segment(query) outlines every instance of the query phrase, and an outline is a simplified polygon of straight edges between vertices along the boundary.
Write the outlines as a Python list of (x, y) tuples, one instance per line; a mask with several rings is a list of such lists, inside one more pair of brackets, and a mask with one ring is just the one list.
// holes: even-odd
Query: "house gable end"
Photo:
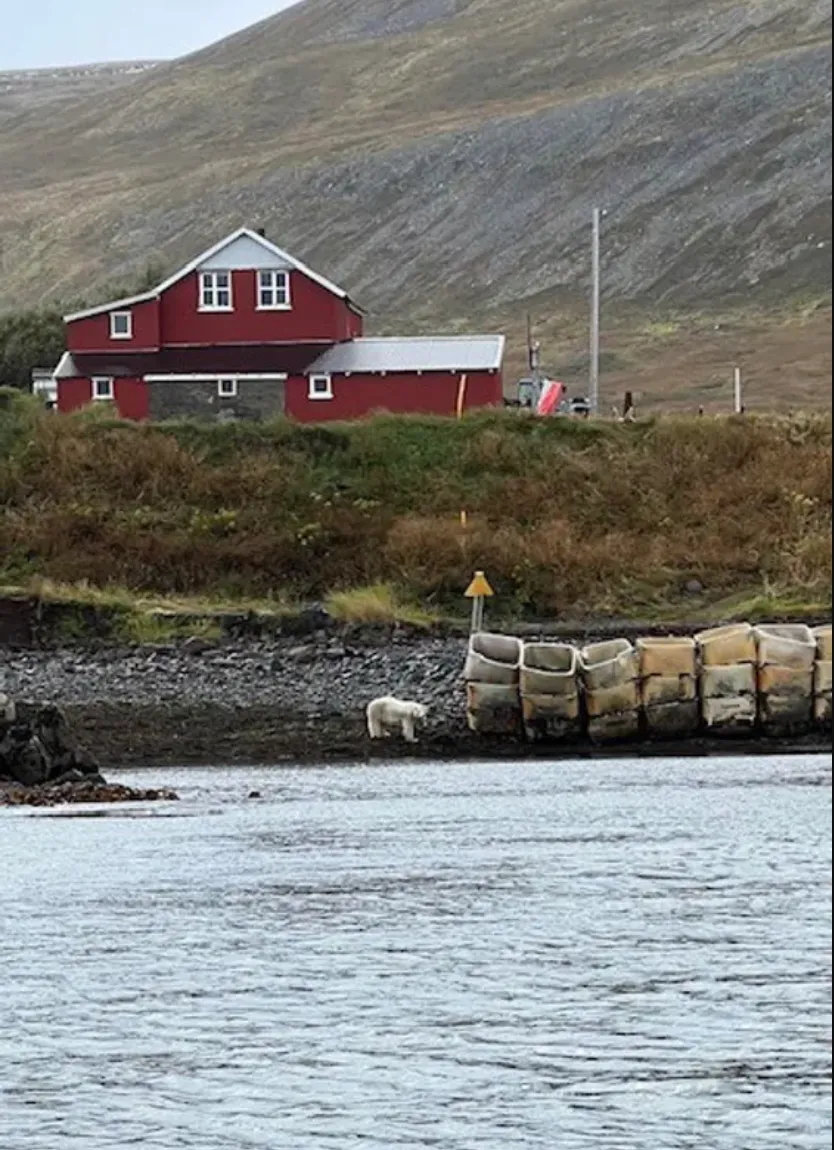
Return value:
[[(241, 228), (197, 257), (151, 291), (131, 298), (114, 301), (63, 317), (67, 324), (158, 298), (197, 271), (271, 268), (279, 270), (296, 270), (344, 302), (355, 312), (362, 315), (362, 310), (350, 299), (345, 291), (249, 228)], [(246, 263), (228, 265), (230, 260), (243, 259), (246, 252)]]
[(289, 271), (293, 270), (293, 264), (287, 259), (266, 248), (261, 243), (256, 243), (248, 236), (239, 236), (218, 252), (201, 262), (197, 268), (198, 272), (244, 270), (276, 270)]

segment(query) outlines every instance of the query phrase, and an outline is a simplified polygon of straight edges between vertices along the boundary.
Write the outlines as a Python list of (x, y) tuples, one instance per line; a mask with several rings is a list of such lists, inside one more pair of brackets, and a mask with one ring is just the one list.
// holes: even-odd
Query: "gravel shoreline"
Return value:
[[(194, 639), (178, 648), (0, 650), (0, 689), (23, 703), (61, 705), (77, 737), (108, 768), (145, 766), (263, 764), (388, 760), (395, 758), (440, 759), (598, 756), (616, 754), (698, 754), (831, 749), (823, 734), (788, 741), (700, 739), (674, 744), (656, 744), (595, 750), (590, 747), (533, 747), (509, 740), (485, 740), (469, 733), (465, 719), (465, 688), (462, 677), (467, 645), (465, 637), (425, 638), (393, 634), (354, 642), (335, 636), (234, 641), (217, 646)], [(374, 744), (366, 736), (364, 710), (370, 700), (386, 693), (427, 703), (431, 711), (416, 748), (395, 740)]]
[[(439, 753), (460, 741), (473, 742), (465, 726), (465, 688), (461, 677), (467, 646), (464, 638), (412, 638), (390, 634), (357, 646), (334, 636), (233, 641), (216, 646), (195, 639), (177, 647), (3, 651), (0, 689), (24, 703), (59, 703), (80, 740), (109, 766), (279, 762), (363, 758), (377, 751), (365, 736), (364, 708), (372, 698), (389, 693), (424, 702), (432, 708), (417, 751)], [(409, 751), (388, 740), (383, 746), (388, 755)]]
[(4, 657), (0, 688), (12, 697), (38, 703), (55, 702), (71, 706), (111, 703), (147, 706), (174, 706), (265, 707), (302, 712), (312, 718), (346, 716), (354, 712), (361, 718), (368, 701), (384, 693), (423, 701), (432, 707), (434, 726), (461, 719), (465, 696), (462, 675), (467, 649), (466, 639), (399, 639), (395, 636), (378, 645), (353, 646), (340, 640), (301, 642), (291, 639), (240, 641), (217, 646), (194, 639), (178, 647), (85, 650), (81, 649), (7, 651)]

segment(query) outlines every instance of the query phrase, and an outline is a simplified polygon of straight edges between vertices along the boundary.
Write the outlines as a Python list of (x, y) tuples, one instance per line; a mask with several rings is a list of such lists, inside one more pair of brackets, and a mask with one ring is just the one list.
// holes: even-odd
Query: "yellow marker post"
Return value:
[(465, 593), (465, 597), (472, 600), (472, 610), (471, 633), (476, 634), (483, 630), (485, 599), (494, 597), (495, 593), (486, 577), (484, 571), (477, 571), (470, 586)]
[[(462, 420), (465, 412), (468, 381), (468, 374), (463, 374), (460, 379), (457, 400), (456, 408), (457, 420)], [(461, 510), (460, 519), (462, 529), (465, 530), (468, 526), (468, 516), (466, 510)]]
[(464, 374), (460, 378), (457, 401), (456, 409), (457, 419), (462, 419), (465, 411), (467, 387), (468, 387), (468, 376)]

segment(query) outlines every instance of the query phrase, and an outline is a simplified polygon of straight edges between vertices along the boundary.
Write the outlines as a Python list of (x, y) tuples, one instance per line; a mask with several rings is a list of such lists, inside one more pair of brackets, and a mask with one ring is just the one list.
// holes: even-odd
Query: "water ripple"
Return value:
[(140, 780), (174, 785), (183, 797), (177, 808), (83, 811), (80, 818), (16, 811), (0, 815), (0, 1145), (6, 1150), (397, 1150), (401, 1147), (460, 1150), (820, 1150), (831, 1145), (831, 847), (830, 760), (792, 759), (644, 761), (541, 765), (413, 765), (268, 771), (184, 771)]

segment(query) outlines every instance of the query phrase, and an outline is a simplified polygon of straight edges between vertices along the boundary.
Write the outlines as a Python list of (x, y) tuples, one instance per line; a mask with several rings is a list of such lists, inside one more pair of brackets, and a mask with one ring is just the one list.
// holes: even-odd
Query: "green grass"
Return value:
[[(824, 610), (831, 602), (831, 417), (818, 415), (737, 419), (656, 418), (632, 425), (529, 418), (488, 412), (463, 419), (383, 417), (352, 425), (302, 426), (285, 421), (219, 426), (184, 423), (139, 426), (97, 417), (58, 418), (0, 399), (0, 584), (21, 588), (46, 601), (95, 605), (104, 610), (207, 617), (242, 610), (281, 616), (313, 601), (326, 601), (339, 618), (356, 621), (423, 621), (466, 614), (462, 595), (475, 569), (485, 569), (499, 594), (490, 611), (496, 616), (665, 618), (724, 609), (734, 595), (774, 611), (783, 603)], [(696, 602), (681, 590), (695, 578), (707, 589)]]
[(404, 623), (419, 627), (427, 627), (440, 619), (439, 615), (419, 606), (403, 602), (396, 590), (385, 584), (331, 593), (324, 603), (331, 616), (341, 622), (366, 624), (377, 623), (383, 624)]
[(218, 642), (222, 637), (223, 633), (221, 625), (211, 618), (192, 620), (187, 620), (157, 612), (135, 609), (120, 616), (114, 628), (113, 637), (122, 642), (133, 645), (166, 645), (190, 638), (199, 638), (209, 642)]
[(743, 591), (712, 603), (694, 614), (693, 621), (702, 621), (707, 624), (744, 620), (753, 623), (764, 622), (773, 618), (802, 620), (830, 615), (832, 610), (831, 584), (820, 586), (815, 593), (809, 589), (798, 591), (787, 589), (764, 588), (758, 591), (754, 589)]
[(85, 579), (73, 584), (60, 583), (42, 576), (34, 576), (23, 581), (0, 583), (0, 597), (28, 597), (47, 604), (57, 604), (115, 611), (123, 610), (170, 616), (192, 617), (202, 615), (214, 617), (226, 614), (252, 613), (264, 616), (289, 616), (297, 614), (301, 604), (283, 599), (244, 596), (230, 597), (206, 595), (166, 595), (109, 584), (97, 586)]

